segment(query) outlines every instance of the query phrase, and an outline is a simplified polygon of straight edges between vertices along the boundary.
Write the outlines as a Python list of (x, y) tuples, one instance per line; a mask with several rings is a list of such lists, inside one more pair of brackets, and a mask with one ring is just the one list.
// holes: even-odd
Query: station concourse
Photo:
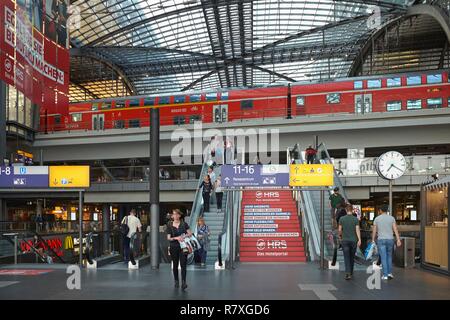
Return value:
[(188, 0), (48, 1), (4, 0), (0, 5), (0, 242), (0, 300), (232, 300), (450, 300), (448, 215), (450, 176), (450, 9), (448, 0), (418, 1)]

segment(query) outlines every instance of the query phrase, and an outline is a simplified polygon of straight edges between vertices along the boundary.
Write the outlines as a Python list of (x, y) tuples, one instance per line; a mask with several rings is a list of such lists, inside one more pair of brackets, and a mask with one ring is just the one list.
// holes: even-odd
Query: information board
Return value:
[(289, 165), (223, 165), (221, 170), (222, 180), (222, 187), (227, 188), (245, 187), (262, 188), (287, 187), (289, 184)]
[(0, 169), (0, 188), (6, 188), (10, 189), (19, 188), (48, 188), (48, 166), (2, 166)]
[(90, 188), (90, 166), (49, 166), (49, 188)]
[(332, 164), (293, 164), (295, 165), (290, 165), (289, 184), (291, 186), (314, 187), (334, 186), (334, 169)]

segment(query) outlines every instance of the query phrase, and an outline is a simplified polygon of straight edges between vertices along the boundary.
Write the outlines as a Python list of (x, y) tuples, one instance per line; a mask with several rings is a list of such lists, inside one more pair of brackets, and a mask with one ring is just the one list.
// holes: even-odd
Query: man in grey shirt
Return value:
[(394, 232), (397, 240), (397, 247), (401, 246), (401, 243), (395, 219), (390, 215), (387, 214), (388, 209), (388, 205), (382, 205), (378, 210), (379, 215), (375, 219), (373, 223), (372, 238), (372, 242), (375, 242), (375, 238), (378, 233), (377, 241), (377, 245), (379, 254), (380, 254), (383, 272), (383, 280), (389, 280), (394, 278), (392, 272), (392, 256), (394, 245), (394, 237)]

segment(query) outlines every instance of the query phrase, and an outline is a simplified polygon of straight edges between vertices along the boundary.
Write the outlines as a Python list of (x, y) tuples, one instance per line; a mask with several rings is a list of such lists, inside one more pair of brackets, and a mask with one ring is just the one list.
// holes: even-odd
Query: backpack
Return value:
[(126, 222), (121, 224), (120, 228), (120, 232), (121, 232), (123, 236), (127, 236), (127, 233), (128, 235), (130, 228), (129, 230), (128, 221), (128, 215), (126, 218)]

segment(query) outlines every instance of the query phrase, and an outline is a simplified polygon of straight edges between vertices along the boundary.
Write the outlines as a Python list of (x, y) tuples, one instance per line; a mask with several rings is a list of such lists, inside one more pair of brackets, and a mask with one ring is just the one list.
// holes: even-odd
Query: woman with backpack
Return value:
[(184, 291), (187, 287), (186, 280), (187, 254), (182, 249), (180, 243), (186, 235), (190, 237), (192, 233), (188, 224), (184, 220), (184, 214), (178, 209), (174, 209), (172, 212), (172, 220), (168, 223), (167, 234), (167, 238), (170, 244), (169, 250), (172, 261), (172, 269), (175, 282), (175, 288), (179, 288), (179, 280), (178, 265), (181, 264), (182, 288)]

